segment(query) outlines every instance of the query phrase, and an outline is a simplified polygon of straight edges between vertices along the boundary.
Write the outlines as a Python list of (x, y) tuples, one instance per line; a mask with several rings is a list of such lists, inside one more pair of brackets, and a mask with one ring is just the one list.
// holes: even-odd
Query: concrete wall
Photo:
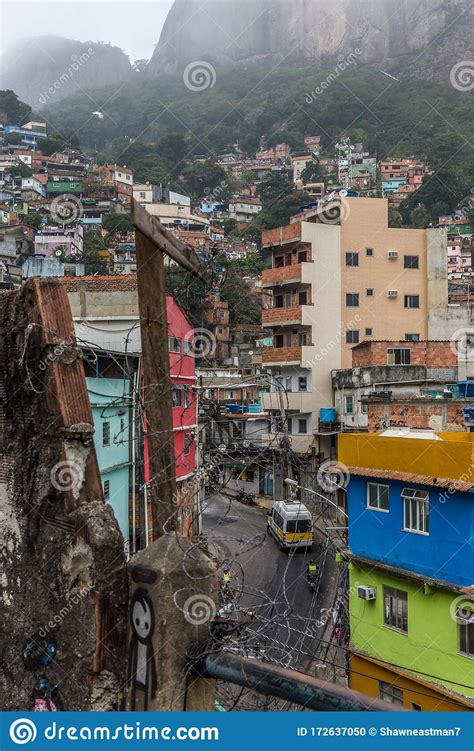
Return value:
[[(363, 320), (357, 327), (360, 331), (360, 342), (365, 338), (365, 328), (371, 328), (374, 339), (405, 339), (405, 333), (418, 333), (421, 339), (426, 339), (428, 331), (427, 322), (428, 299), (427, 282), (427, 234), (425, 230), (388, 228), (388, 199), (362, 198), (348, 198), (346, 216), (341, 227), (340, 261), (341, 265), (341, 304), (342, 318), (344, 325), (358, 313)], [(405, 309), (404, 297), (407, 293), (420, 295), (420, 309)], [(419, 259), (419, 269), (404, 269), (404, 255), (417, 255)], [(351, 346), (346, 344), (344, 339), (342, 351), (342, 367), (351, 367)], [(345, 266), (345, 253), (350, 251), (359, 253), (359, 267)], [(359, 293), (359, 307), (346, 307), (346, 293)], [(388, 258), (388, 250), (398, 250), (398, 257), (395, 261)], [(391, 299), (386, 296), (389, 289), (398, 290), (398, 297)], [(366, 247), (373, 248), (373, 256), (366, 256)], [(372, 298), (366, 295), (367, 287), (374, 290)]]

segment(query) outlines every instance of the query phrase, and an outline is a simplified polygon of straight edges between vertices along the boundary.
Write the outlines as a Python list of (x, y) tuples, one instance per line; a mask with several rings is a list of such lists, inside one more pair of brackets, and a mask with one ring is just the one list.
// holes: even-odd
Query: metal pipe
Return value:
[(251, 659), (223, 652), (207, 654), (200, 664), (200, 673), (205, 677), (226, 681), (252, 690), (260, 694), (274, 696), (316, 711), (409, 711), (402, 707), (388, 703), (342, 686), (317, 679), (307, 675), (266, 662)]

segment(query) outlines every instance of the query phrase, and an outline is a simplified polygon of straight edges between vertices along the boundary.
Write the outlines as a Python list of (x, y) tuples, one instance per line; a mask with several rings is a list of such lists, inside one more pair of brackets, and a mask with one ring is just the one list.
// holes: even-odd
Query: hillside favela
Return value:
[[(66, 749), (72, 736), (58, 733), (63, 712), (80, 713), (89, 729), (127, 716), (135, 745), (153, 748), (170, 724), (169, 740), (204, 748), (400, 748), (404, 742), (431, 750), (472, 748), (466, 721), (474, 707), (474, 11), (470, 0), (195, 0), (22, 2), (3, 1), (0, 94), (0, 704), (0, 746), (9, 751), (19, 743)], [(110, 749), (103, 736), (92, 745)]]

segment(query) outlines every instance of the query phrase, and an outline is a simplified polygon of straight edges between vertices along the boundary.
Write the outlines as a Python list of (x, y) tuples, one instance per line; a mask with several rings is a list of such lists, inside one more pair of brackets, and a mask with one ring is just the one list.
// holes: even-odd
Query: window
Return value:
[(411, 709), (414, 711), (422, 711), (422, 709), (421, 705), (417, 704), (418, 703), (411, 702)]
[(372, 336), (373, 334), (373, 329), (371, 328), (366, 328), (365, 331), (365, 336)]
[(301, 434), (306, 434), (307, 432), (307, 420), (305, 419), (298, 419), (298, 433)]
[(396, 704), (403, 705), (403, 691), (395, 686), (387, 682), (381, 681), (379, 683), (379, 691), (380, 699), (387, 702)]
[(351, 307), (358, 307), (359, 305), (359, 294), (357, 293), (347, 293), (346, 296), (346, 306)]
[(188, 386), (184, 386), (183, 391), (184, 403), (184, 407), (187, 408), (190, 406), (190, 387)]
[(374, 255), (374, 249), (370, 247), (367, 247), (366, 250), (366, 256), (371, 257)]
[(245, 481), (251, 483), (253, 483), (255, 480), (255, 474), (253, 470), (249, 469), (247, 469), (246, 472)]
[(474, 657), (474, 611), (464, 608), (456, 610), (456, 620), (459, 626), (459, 652), (465, 656)]
[(184, 339), (183, 344), (184, 353), (190, 355), (194, 355), (194, 349), (193, 342), (192, 340), (188, 340)]
[(284, 266), (284, 256), (276, 256), (274, 260), (274, 268), (280, 268)]
[(347, 396), (345, 396), (345, 413), (348, 414), (353, 414), (354, 408), (354, 403), (352, 394)]
[(367, 485), (367, 508), (382, 511), (389, 511), (389, 486), (376, 483), (369, 483)]
[(404, 307), (407, 308), (418, 308), (420, 307), (419, 302), (419, 295), (405, 295), (404, 302)]
[(374, 294), (374, 289), (372, 288), (367, 288), (366, 291), (366, 295), (369, 296), (373, 296)]
[(291, 533), (306, 533), (312, 531), (312, 523), (310, 519), (296, 519), (294, 520), (288, 520), (286, 524), (286, 532)]
[(181, 388), (179, 387), (175, 387), (173, 388), (172, 389), (172, 407), (181, 407), (182, 405), (182, 399), (183, 393)]
[(307, 250), (298, 252), (298, 261), (299, 263), (306, 262), (307, 260)]
[(359, 256), (358, 252), (346, 252), (346, 266), (359, 266)]
[(181, 340), (178, 338), (174, 336), (170, 336), (168, 337), (169, 347), (169, 351), (175, 353), (180, 353), (181, 349)]
[(291, 347), (291, 334), (279, 334), (275, 336), (275, 347), (278, 348)]
[(235, 438), (239, 439), (243, 438), (243, 423), (233, 423), (232, 426), (232, 437)]
[(291, 393), (292, 391), (292, 377), (290, 376), (286, 376), (283, 380), (284, 384), (284, 388), (286, 391)]
[(192, 441), (192, 435), (190, 434), (185, 434), (184, 439), (184, 453), (185, 455), (189, 454)]
[(110, 480), (105, 480), (103, 485), (103, 489), (104, 501), (108, 501), (110, 497)]
[(415, 255), (405, 255), (404, 258), (404, 268), (409, 268), (418, 269), (419, 267), (419, 256)]
[(307, 377), (299, 377), (298, 380), (298, 390), (306, 392), (307, 390)]
[(301, 292), (300, 292), (298, 296), (299, 305), (306, 305), (307, 303), (307, 292), (305, 291)]
[(411, 350), (408, 348), (389, 348), (387, 351), (387, 365), (409, 365), (411, 361)]
[(367, 402), (362, 401), (361, 404), (361, 410), (362, 414), (368, 414), (368, 406)]
[(300, 347), (303, 346), (305, 346), (307, 343), (307, 333), (305, 332), (300, 332), (298, 335), (298, 342)]
[(405, 336), (405, 340), (408, 341), (416, 342), (420, 341), (420, 334), (416, 333), (406, 333)]
[(389, 627), (406, 633), (408, 632), (407, 613), (407, 592), (390, 587), (384, 585), (384, 624)]
[(404, 530), (414, 532), (429, 534), (429, 491), (417, 490), (410, 488), (404, 488), (401, 494), (404, 502)]
[(359, 330), (350, 330), (346, 332), (346, 343), (351, 344), (358, 344), (359, 342)]
[(107, 421), (102, 423), (102, 445), (105, 446), (109, 446), (110, 444), (110, 422)]

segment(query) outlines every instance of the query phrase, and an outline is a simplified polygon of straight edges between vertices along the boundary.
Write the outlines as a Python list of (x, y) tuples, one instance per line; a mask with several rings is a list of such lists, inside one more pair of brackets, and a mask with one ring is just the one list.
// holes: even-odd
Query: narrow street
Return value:
[[(262, 509), (244, 505), (233, 499), (218, 494), (206, 499), (203, 512), (204, 532), (212, 543), (218, 546), (231, 563), (234, 590), (238, 592), (239, 613), (246, 615), (249, 628), (245, 642), (250, 654), (257, 653), (269, 660), (303, 671), (311, 671), (319, 641), (325, 629), (324, 608), (330, 608), (334, 600), (334, 586), (333, 555), (327, 550), (324, 538), (315, 542), (311, 551), (280, 551), (277, 542), (266, 533), (266, 512)], [(311, 557), (320, 565), (319, 585), (313, 592), (306, 581), (306, 567)]]

